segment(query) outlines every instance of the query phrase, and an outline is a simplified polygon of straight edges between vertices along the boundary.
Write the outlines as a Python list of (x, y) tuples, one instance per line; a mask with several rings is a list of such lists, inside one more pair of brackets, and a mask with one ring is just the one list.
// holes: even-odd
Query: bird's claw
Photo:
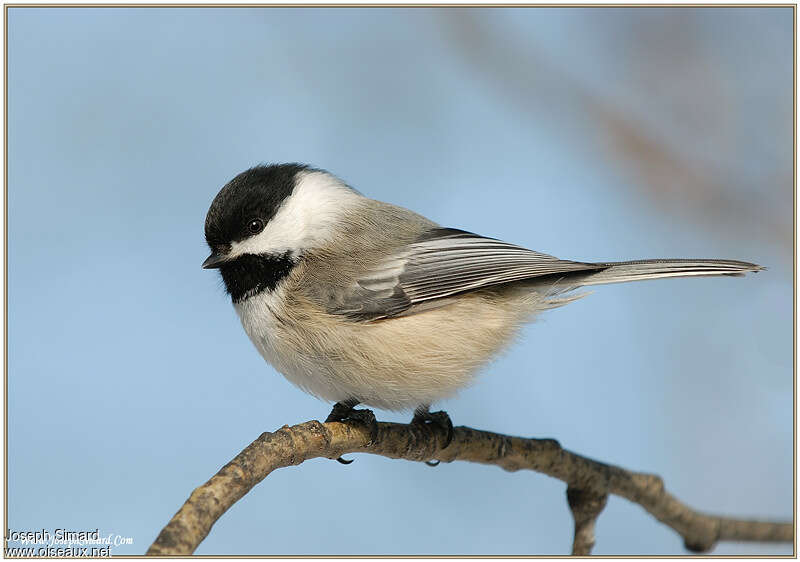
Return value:
[[(339, 402), (334, 405), (332, 410), (325, 422), (341, 422), (354, 421), (359, 422), (367, 426), (370, 432), (370, 441), (368, 445), (376, 443), (378, 435), (378, 426), (376, 418), (373, 412), (368, 409), (354, 409), (354, 405), (346, 402)], [(337, 462), (346, 465), (352, 463), (354, 459), (347, 460), (342, 457), (337, 457)]]
[(370, 445), (376, 442), (378, 438), (378, 426), (376, 417), (371, 409), (361, 409), (357, 410), (353, 409), (344, 420), (339, 421), (344, 421), (351, 420), (360, 422), (366, 426), (367, 426), (370, 432), (370, 442), (367, 444)]
[[(454, 431), (452, 422), (448, 414), (444, 411), (440, 411), (431, 413), (427, 409), (421, 410), (417, 409), (411, 422), (412, 424), (425, 426), (430, 425), (434, 425), (444, 429), (446, 433), (445, 441), (441, 448), (444, 449), (452, 442), (454, 435)], [(435, 467), (440, 464), (440, 460), (429, 460), (424, 463), (431, 467)]]
[(447, 412), (443, 411), (433, 412), (433, 413), (426, 411), (424, 412), (416, 411), (411, 423), (419, 425), (435, 425), (446, 430), (446, 435), (445, 441), (441, 448), (446, 448), (452, 442), (454, 435), (453, 423)]

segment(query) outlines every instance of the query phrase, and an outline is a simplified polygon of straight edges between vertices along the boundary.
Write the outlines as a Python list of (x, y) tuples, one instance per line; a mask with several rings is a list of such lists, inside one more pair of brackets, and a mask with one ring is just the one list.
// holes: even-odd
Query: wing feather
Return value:
[(360, 277), (332, 312), (360, 320), (375, 320), (403, 314), (416, 305), (470, 291), (542, 276), (604, 269), (605, 265), (563, 260), (508, 243), (459, 230), (436, 228), (428, 232), (417, 241), (406, 246)]

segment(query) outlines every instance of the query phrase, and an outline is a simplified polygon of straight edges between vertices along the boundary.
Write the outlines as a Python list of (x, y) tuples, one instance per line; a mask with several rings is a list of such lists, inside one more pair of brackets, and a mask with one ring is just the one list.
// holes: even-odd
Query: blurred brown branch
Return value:
[[(625, 74), (609, 76), (613, 81), (624, 81), (637, 105), (591, 89), (584, 81), (532, 44), (530, 36), (523, 41), (475, 9), (453, 9), (442, 12), (443, 28), (455, 46), (454, 52), (483, 76), (485, 82), (510, 99), (523, 112), (534, 118), (586, 122), (577, 143), (593, 140), (607, 161), (632, 180), (655, 207), (667, 214), (690, 213), (695, 224), (713, 224), (730, 236), (748, 240), (756, 237), (784, 248), (787, 261), (793, 244), (792, 204), (793, 190), (792, 133), (791, 68), (786, 68), (786, 92), (771, 91), (758, 107), (760, 122), (768, 121), (770, 134), (759, 145), (759, 154), (742, 153), (741, 139), (752, 137), (751, 125), (743, 120), (742, 108), (753, 108), (746, 95), (731, 87), (732, 80), (700, 39), (702, 30), (687, 10), (671, 9), (656, 13), (632, 9), (616, 11), (614, 30), (594, 25), (613, 36), (612, 47), (585, 55), (599, 61), (611, 59), (615, 70)], [(581, 12), (593, 18), (591, 9)]]
[(146, 555), (189, 555), (205, 539), (214, 523), (237, 501), (275, 469), (300, 464), (306, 460), (319, 457), (336, 458), (347, 453), (361, 452), (414, 461), (437, 459), (444, 462), (459, 460), (496, 465), (508, 471), (534, 470), (566, 482), (568, 502), (575, 520), (573, 554), (589, 554), (594, 543), (594, 523), (605, 505), (608, 494), (615, 494), (638, 504), (660, 521), (681, 534), (688, 549), (698, 552), (711, 550), (718, 541), (759, 541), (792, 542), (794, 535), (792, 523), (739, 520), (696, 512), (667, 492), (659, 476), (633, 472), (584, 457), (563, 449), (556, 440), (512, 437), (463, 427), (455, 427), (453, 441), (445, 448), (440, 448), (446, 439), (446, 430), (440, 427), (379, 422), (376, 440), (371, 442), (370, 429), (358, 422), (326, 423), (311, 421), (261, 435), (207, 482), (195, 490), (159, 535)]

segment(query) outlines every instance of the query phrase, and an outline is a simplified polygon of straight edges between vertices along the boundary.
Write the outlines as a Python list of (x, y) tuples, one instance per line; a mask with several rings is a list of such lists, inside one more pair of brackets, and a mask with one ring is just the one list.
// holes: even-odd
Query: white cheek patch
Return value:
[(356, 204), (361, 196), (343, 184), (336, 178), (324, 172), (300, 172), (297, 177), (297, 184), (292, 193), (283, 203), (261, 233), (239, 242), (234, 242), (231, 247), (230, 258), (245, 254), (284, 254), (289, 253), (294, 256), (306, 249), (320, 247), (334, 236), (336, 226), (344, 212)]

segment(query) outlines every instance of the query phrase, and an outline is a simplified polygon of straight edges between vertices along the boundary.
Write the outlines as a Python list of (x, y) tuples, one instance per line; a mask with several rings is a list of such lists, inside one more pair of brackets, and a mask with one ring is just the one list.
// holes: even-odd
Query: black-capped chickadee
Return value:
[(361, 419), (354, 408), (358, 403), (389, 410), (415, 410), (414, 423), (450, 423), (445, 413), (430, 414), (429, 405), (450, 396), (470, 382), (480, 367), (512, 340), (520, 326), (542, 310), (558, 307), (585, 295), (569, 293), (582, 286), (682, 276), (738, 275), (763, 268), (740, 260), (666, 259), (603, 263), (589, 263), (565, 260), (469, 232), (443, 227), (409, 210), (367, 198), (328, 172), (298, 164), (258, 166), (242, 173), (224, 186), (212, 203), (205, 222), (205, 238), (212, 251), (202, 267), (218, 268), (245, 330), (261, 355), (291, 382), (315, 396), (336, 403), (328, 420)]

